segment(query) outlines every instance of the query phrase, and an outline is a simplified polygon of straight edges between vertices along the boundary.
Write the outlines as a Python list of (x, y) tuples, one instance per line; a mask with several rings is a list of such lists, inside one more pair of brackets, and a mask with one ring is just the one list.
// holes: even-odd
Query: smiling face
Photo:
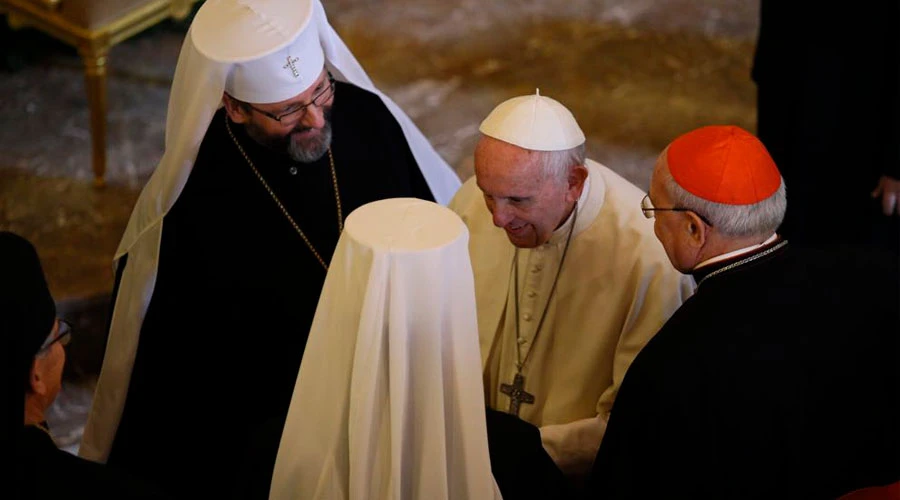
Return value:
[[(296, 161), (307, 163), (314, 162), (323, 156), (330, 146), (332, 137), (331, 116), (334, 95), (326, 72), (324, 68), (318, 79), (309, 89), (290, 99), (276, 103), (241, 106), (237, 101), (226, 99), (226, 106), (229, 116), (233, 122), (243, 124), (249, 136), (258, 143), (275, 151), (286, 154)], [(264, 113), (285, 118), (279, 122)], [(305, 106), (303, 110), (291, 112)], [(310, 104), (317, 98), (316, 104)]]
[(512, 244), (521, 248), (532, 248), (546, 243), (554, 232), (568, 216), (581, 193), (584, 177), (571, 175), (561, 179), (554, 175), (545, 175), (542, 155), (484, 135), (475, 149), (475, 173), (478, 186), (482, 190), (487, 207), (493, 217), (494, 226), (503, 228)]

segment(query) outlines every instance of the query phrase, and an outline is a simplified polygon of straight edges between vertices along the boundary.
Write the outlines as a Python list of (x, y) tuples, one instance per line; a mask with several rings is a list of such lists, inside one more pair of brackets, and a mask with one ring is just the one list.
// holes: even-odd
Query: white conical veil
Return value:
[(468, 230), (460, 218), (446, 207), (409, 197), (370, 202), (351, 213), (340, 238), (318, 304), (281, 439), (270, 490), (272, 500), (488, 500), (501, 497), (492, 476), (488, 448), (473, 274), (468, 252)]

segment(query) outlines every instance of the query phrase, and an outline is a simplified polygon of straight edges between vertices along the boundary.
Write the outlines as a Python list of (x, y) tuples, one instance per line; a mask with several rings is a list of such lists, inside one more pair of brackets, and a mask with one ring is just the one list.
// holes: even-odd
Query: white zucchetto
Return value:
[(540, 151), (562, 151), (570, 149), (585, 143), (585, 136), (571, 112), (556, 100), (540, 95), (539, 89), (534, 95), (522, 96), (509, 99), (496, 107), (481, 124), (479, 131), (488, 136), (529, 150)]

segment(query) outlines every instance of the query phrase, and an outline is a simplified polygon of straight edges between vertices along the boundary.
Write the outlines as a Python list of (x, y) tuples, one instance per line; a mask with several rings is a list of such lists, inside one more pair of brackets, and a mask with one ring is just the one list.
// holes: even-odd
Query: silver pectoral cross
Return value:
[(514, 378), (513, 384), (501, 384), (500, 388), (500, 392), (506, 395), (510, 398), (510, 403), (508, 413), (518, 417), (521, 403), (529, 404), (533, 404), (535, 400), (533, 395), (524, 390), (524, 376), (520, 374), (516, 374)]

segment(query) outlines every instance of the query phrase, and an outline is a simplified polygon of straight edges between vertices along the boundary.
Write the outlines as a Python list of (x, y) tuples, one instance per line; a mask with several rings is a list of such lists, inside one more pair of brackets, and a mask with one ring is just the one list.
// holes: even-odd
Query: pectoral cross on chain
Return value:
[(510, 397), (510, 403), (508, 413), (518, 417), (521, 403), (533, 404), (535, 400), (533, 395), (524, 390), (524, 376), (520, 374), (516, 374), (514, 378), (513, 384), (501, 384), (500, 388), (500, 392)]

